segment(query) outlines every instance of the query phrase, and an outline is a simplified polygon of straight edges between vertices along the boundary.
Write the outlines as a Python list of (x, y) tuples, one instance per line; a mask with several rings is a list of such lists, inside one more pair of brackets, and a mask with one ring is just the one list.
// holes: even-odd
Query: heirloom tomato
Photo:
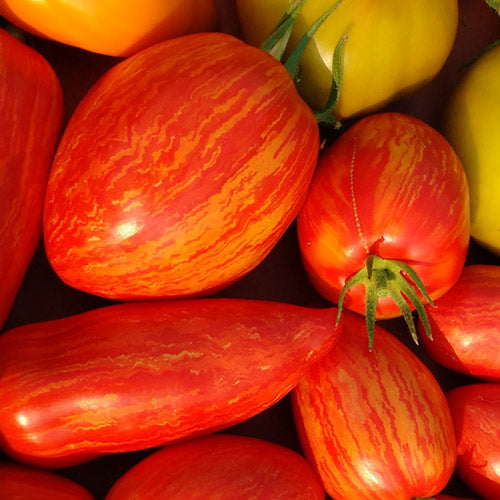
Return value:
[(421, 298), (427, 289), (427, 301), (443, 295), (458, 279), (466, 258), (469, 240), (469, 194), (463, 167), (453, 149), (437, 131), (416, 118), (401, 113), (379, 113), (362, 118), (322, 151), (306, 200), (298, 216), (298, 238), (305, 268), (313, 284), (324, 297), (358, 313), (365, 313), (371, 339), (374, 318), (385, 319), (403, 314), (416, 341), (415, 329), (408, 300), (425, 319)]
[(259, 264), (274, 246), (295, 218), (305, 198), (319, 152), (319, 130), (313, 113), (299, 96), (292, 79), (282, 64), (267, 52), (250, 46), (230, 35), (219, 33), (204, 33), (185, 36), (156, 45), (121, 62), (106, 73), (82, 100), (72, 116), (58, 147), (48, 184), (44, 216), (45, 247), (49, 261), (61, 279), (75, 288), (98, 295), (124, 300), (141, 298), (176, 297), (210, 294), (237, 280)]
[(500, 384), (487, 382), (456, 387), (446, 393), (453, 420), (458, 451), (456, 470), (461, 479), (473, 490), (477, 492), (484, 500), (499, 500), (500, 494)]
[(37, 35), (94, 52), (115, 56), (127, 56), (147, 47), (170, 38), (194, 32), (215, 30), (217, 17), (214, 0), (88, 0), (84, 2), (77, 0), (0, 0), (0, 14), (18, 27)]
[(296, 452), (283, 446), (255, 438), (226, 434), (217, 434), (171, 445), (157, 451), (137, 464), (116, 482), (104, 500), (159, 500), (163, 499), (174, 500), (196, 499), (203, 500), (279, 500), (324, 500), (325, 496), (324, 490), (308, 462)]
[(405, 345), (380, 326), (376, 325), (376, 348), (370, 351), (366, 343), (363, 317), (347, 311), (343, 320), (343, 331), (336, 345), (305, 372), (292, 392), (292, 401), (298, 432), (306, 456), (316, 469), (328, 494), (337, 500), (409, 500), (414, 497), (428, 497), (442, 491), (453, 473), (456, 459), (456, 449), (451, 418), (446, 399), (437, 381), (429, 370)]
[(500, 134), (500, 44), (485, 52), (468, 70), (456, 86), (447, 105), (444, 116), (443, 133), (457, 152), (464, 166), (469, 183), (471, 199), (471, 236), (479, 243), (489, 250), (500, 256), (500, 220), (498, 216), (500, 209), (500, 178), (498, 166), (500, 162), (499, 138)]
[(62, 122), (63, 110), (62, 90), (58, 78), (49, 63), (38, 53), (15, 38), (4, 30), (0, 29), (0, 210), (2, 215), (0, 225), (0, 327), (4, 323), (28, 266), (41, 240), (43, 202), (47, 180)]
[[(338, 101), (334, 110), (335, 117), (342, 119), (381, 108), (390, 101), (421, 87), (435, 76), (444, 64), (450, 52), (457, 33), (458, 19), (458, 9), (457, 0), (420, 0), (416, 2), (400, 0), (343, 0), (336, 10), (321, 26), (306, 49), (302, 61), (298, 87), (301, 94), (313, 108), (322, 108), (326, 101), (332, 84), (333, 56), (338, 40), (347, 34), (341, 66), (342, 84)], [(243, 39), (249, 43), (259, 45), (285, 10), (289, 0), (235, 0)], [(291, 46), (297, 43), (299, 38), (322, 13), (334, 4), (334, 0), (307, 0), (298, 17), (291, 38)]]
[(0, 500), (93, 500), (93, 496), (83, 487), (67, 478), (48, 471), (33, 468), (18, 464), (5, 462), (0, 462)]
[(270, 406), (291, 390), (306, 367), (330, 348), (337, 339), (334, 309), (313, 309), (281, 303), (255, 300), (215, 298), (116, 304), (56, 320), (22, 326), (3, 333), (0, 338), (0, 443), (6, 452), (20, 461), (46, 467), (64, 467), (83, 462), (104, 454), (143, 449), (218, 429), (243, 421)]
[[(500, 265), (466, 265), (456, 284), (443, 296), (435, 301), (436, 308), (426, 308), (433, 335), (432, 341), (421, 334), (422, 345), (430, 357), (438, 363), (450, 369), (489, 381), (500, 382)], [(418, 327), (422, 331), (422, 324), (419, 320)]]

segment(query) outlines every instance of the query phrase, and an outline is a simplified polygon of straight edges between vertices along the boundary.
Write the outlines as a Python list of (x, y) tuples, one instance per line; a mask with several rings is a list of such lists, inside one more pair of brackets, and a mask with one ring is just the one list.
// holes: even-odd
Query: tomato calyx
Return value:
[(363, 268), (347, 280), (341, 291), (338, 302), (337, 325), (340, 320), (345, 295), (349, 289), (356, 285), (361, 284), (365, 285), (365, 314), (370, 352), (373, 347), (376, 308), (379, 298), (389, 297), (394, 301), (401, 311), (414, 342), (418, 345), (418, 339), (409, 302), (413, 305), (424, 326), (427, 336), (432, 339), (432, 333), (424, 305), (415, 288), (416, 287), (431, 306), (435, 307), (422, 282), (415, 271), (407, 264), (400, 261), (382, 258), (376, 255), (368, 255)]
[(500, 14), (500, 0), (485, 0), (487, 4), (491, 7), (499, 14)]

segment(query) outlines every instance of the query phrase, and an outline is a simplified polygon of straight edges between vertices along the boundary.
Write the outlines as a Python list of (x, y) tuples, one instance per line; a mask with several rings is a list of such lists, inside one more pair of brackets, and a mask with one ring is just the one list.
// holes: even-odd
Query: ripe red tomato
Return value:
[(456, 387), (446, 393), (453, 420), (458, 451), (456, 470), (458, 474), (467, 485), (485, 500), (498, 500), (500, 496), (500, 384), (494, 383), (479, 383)]
[[(450, 369), (489, 381), (500, 382), (500, 265), (466, 265), (457, 283), (443, 296), (435, 302), (437, 308), (426, 308), (433, 334), (433, 340), (428, 339), (425, 335), (421, 335), (423, 346), (429, 356), (438, 363)], [(420, 321), (418, 327), (421, 332), (423, 327)]]
[(61, 86), (57, 77), (50, 65), (41, 55), (0, 28), (0, 158), (0, 211), (2, 215), (0, 222), (0, 327), (4, 322), (9, 312), (26, 270), (41, 239), (43, 201), (49, 171), (62, 123), (63, 103)]
[(199, 499), (264, 500), (274, 499), (297, 500), (324, 500), (325, 496), (324, 490), (309, 464), (302, 456), (288, 448), (256, 438), (224, 434), (217, 434), (183, 443), (171, 445), (156, 452), (137, 464), (116, 482), (104, 500), (157, 500), (163, 498), (171, 500)]
[(78, 484), (64, 477), (51, 472), (37, 469), (18, 464), (4, 462), (0, 462), (0, 500), (93, 500), (94, 497), (84, 488)]
[(298, 431), (306, 456), (315, 467), (328, 494), (337, 500), (408, 500), (414, 497), (428, 497), (443, 490), (454, 471), (456, 452), (452, 421), (445, 397), (436, 379), (423, 363), (401, 342), (380, 326), (376, 326), (375, 347), (370, 351), (365, 340), (364, 322), (362, 317), (346, 310), (342, 333), (336, 345), (324, 356), (307, 370), (292, 393), (293, 408)]
[(120, 299), (184, 296), (206, 294), (222, 288), (242, 277), (264, 259), (296, 216), (305, 198), (319, 152), (319, 130), (312, 112), (299, 97), (292, 80), (281, 63), (268, 54), (223, 33), (205, 33), (183, 37), (154, 46), (120, 63), (104, 75), (81, 102), (71, 119), (58, 148), (48, 184), (44, 218), (44, 230), (47, 255), (56, 272), (67, 284), (90, 293)]
[(42, 1), (24, 0), (0, 0), (0, 14), (14, 24), (31, 33), (91, 51), (114, 56), (127, 56), (161, 41), (192, 32), (213, 30), (216, 26), (216, 10), (214, 0), (129, 0), (59, 0)]
[(0, 443), (6, 452), (20, 461), (46, 467), (64, 467), (83, 462), (103, 454), (143, 449), (229, 426), (247, 419), (270, 406), (291, 390), (306, 367), (332, 346), (337, 338), (334, 309), (319, 310), (272, 302), (237, 299), (192, 299), (183, 301), (128, 303), (109, 306), (62, 319), (19, 327), (2, 334), (0, 340)]
[[(408, 115), (388, 112), (371, 115), (357, 122), (322, 152), (306, 201), (298, 217), (298, 238), (305, 268), (313, 284), (324, 297), (336, 304), (347, 281), (354, 276), (362, 278), (364, 286), (358, 284), (349, 289), (344, 299), (345, 308), (380, 319), (398, 317), (409, 299), (414, 303), (415, 281), (405, 269), (391, 267), (394, 261), (408, 265), (421, 279), (431, 299), (440, 297), (456, 282), (463, 268), (469, 244), (469, 195), (464, 169), (452, 148), (438, 132), (423, 122)], [(375, 259), (382, 271), (370, 273), (367, 263)], [(368, 286), (377, 287), (372, 304), (366, 300)], [(393, 287), (402, 288), (403, 295), (392, 292)], [(413, 322), (408, 314), (410, 328)], [(401, 302), (396, 303), (393, 296)]]

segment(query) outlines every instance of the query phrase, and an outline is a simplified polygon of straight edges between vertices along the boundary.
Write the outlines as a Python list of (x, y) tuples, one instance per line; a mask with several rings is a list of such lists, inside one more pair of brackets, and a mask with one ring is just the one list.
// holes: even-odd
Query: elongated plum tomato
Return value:
[(363, 317), (347, 311), (343, 320), (342, 334), (334, 347), (308, 369), (292, 392), (293, 409), (298, 430), (305, 454), (317, 471), (328, 494), (337, 500), (409, 500), (414, 497), (428, 497), (441, 491), (452, 475), (456, 459), (456, 449), (452, 422), (446, 399), (436, 379), (423, 363), (401, 342), (380, 326), (376, 325), (375, 348), (370, 351), (365, 340)]
[(22, 0), (0, 0), (0, 14), (14, 24), (27, 31), (43, 37), (91, 51), (112, 56), (128, 56), (154, 44), (172, 38), (194, 32), (215, 30), (217, 18), (214, 0), (88, 0), (84, 2), (77, 0), (56, 0), (44, 1)]
[(307, 366), (333, 346), (339, 333), (335, 326), (335, 308), (323, 310), (265, 301), (237, 299), (190, 299), (177, 301), (157, 301), (114, 305), (58, 320), (23, 326), (4, 333), (0, 339), (0, 443), (7, 453), (20, 461), (43, 467), (65, 467), (86, 461), (100, 455), (148, 448), (222, 428), (247, 419), (273, 404), (292, 389)]
[(0, 326), (4, 324), (27, 268), (41, 240), (43, 203), (47, 181), (62, 123), (63, 109), (63, 99), (61, 85), (51, 66), (41, 55), (0, 28), (0, 211), (2, 215), (0, 221)]
[[(443, 296), (435, 302), (436, 308), (427, 307), (427, 313), (433, 334), (433, 340), (428, 339), (425, 335), (420, 335), (423, 346), (429, 356), (438, 363), (450, 369), (489, 381), (500, 382), (500, 266), (477, 264), (475, 265), (466, 265), (457, 283)], [(418, 324), (419, 332), (424, 331), (420, 320)]]
[[(347, 291), (343, 303), (348, 309), (383, 319), (401, 315), (400, 306), (387, 293), (381, 296), (380, 291), (390, 291), (394, 284), (403, 288), (404, 302), (415, 287), (415, 282), (406, 271), (390, 269), (390, 261), (398, 261), (408, 266), (419, 276), (431, 299), (437, 298), (449, 290), (459, 277), (465, 261), (469, 240), (469, 194), (464, 170), (455, 152), (440, 134), (422, 121), (408, 115), (388, 112), (367, 116), (353, 125), (322, 152), (307, 198), (298, 217), (298, 237), (304, 265), (313, 284), (325, 298), (337, 304), (346, 281), (353, 277), (364, 278), (363, 284), (356, 284)], [(366, 312), (366, 285), (378, 287), (376, 309), (372, 303)], [(370, 274), (367, 269), (368, 263), (378, 258), (373, 267), (380, 266), (383, 270)], [(406, 285), (407, 280), (412, 284), (410, 291)], [(399, 301), (403, 297), (393, 293)]]
[(446, 393), (454, 424), (458, 453), (456, 470), (461, 479), (484, 500), (499, 500), (500, 493), (500, 384), (487, 382), (456, 387)]
[(297, 94), (292, 80), (281, 63), (269, 54), (222, 33), (205, 33), (186, 36), (156, 45), (118, 64), (100, 79), (76, 109), (59, 144), (48, 185), (44, 217), (44, 235), (48, 259), (57, 273), (67, 284), (90, 293), (120, 299), (159, 297), (177, 297), (210, 293), (236, 281), (263, 260), (295, 218), (305, 198), (319, 152), (319, 130), (312, 112)]
[(256, 438), (226, 434), (215, 434), (166, 447), (154, 453), (137, 464), (116, 482), (104, 500), (156, 500), (164, 498), (171, 500), (199, 499), (222, 500), (227, 499), (282, 500), (324, 500), (325, 496), (324, 490), (309, 464), (304, 457), (288, 448)]
[(0, 462), (0, 500), (93, 500), (94, 498), (87, 490), (77, 483), (67, 478), (48, 471), (38, 469), (19, 464), (4, 462)]

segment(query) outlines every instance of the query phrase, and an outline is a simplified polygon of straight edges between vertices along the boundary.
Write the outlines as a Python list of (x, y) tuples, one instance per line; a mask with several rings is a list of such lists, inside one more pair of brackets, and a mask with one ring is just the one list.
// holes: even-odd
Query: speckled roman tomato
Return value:
[(429, 497), (443, 490), (453, 473), (456, 459), (456, 448), (452, 421), (446, 399), (438, 382), (424, 364), (398, 339), (377, 324), (373, 351), (369, 350), (366, 342), (363, 317), (346, 311), (341, 337), (334, 347), (307, 370), (293, 391), (293, 406), (298, 432), (306, 455), (317, 471), (328, 494), (336, 500), (409, 500), (415, 497)]
[(288, 448), (256, 438), (226, 434), (217, 434), (200, 438), (188, 442), (171, 445), (156, 452), (137, 464), (116, 482), (104, 500), (156, 500), (160, 499), (179, 500), (191, 499), (222, 500), (324, 500), (325, 493), (317, 477), (304, 457)]
[(319, 153), (319, 129), (312, 112), (298, 95), (292, 80), (282, 64), (268, 53), (248, 45), (232, 36), (220, 33), (202, 33), (179, 38), (156, 45), (120, 63), (105, 74), (88, 93), (73, 114), (58, 148), (48, 184), (44, 217), (44, 236), (48, 259), (61, 279), (71, 286), (94, 294), (120, 299), (168, 297), (208, 294), (235, 281), (257, 266), (271, 250), (296, 216), (305, 198)]
[(7, 453), (17, 460), (43, 467), (66, 467), (87, 461), (100, 455), (148, 448), (223, 428), (247, 419), (270, 406), (292, 389), (305, 369), (335, 344), (339, 331), (335, 326), (335, 309), (313, 309), (274, 302), (237, 299), (191, 299), (180, 301), (156, 301), (113, 305), (57, 320), (26, 325), (4, 332), (0, 338), (0, 444)]

